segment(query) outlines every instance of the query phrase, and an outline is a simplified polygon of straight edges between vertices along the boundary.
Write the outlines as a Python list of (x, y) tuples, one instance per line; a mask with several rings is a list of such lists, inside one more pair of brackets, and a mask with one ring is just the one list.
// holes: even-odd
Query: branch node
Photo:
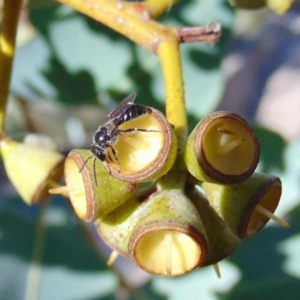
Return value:
[(194, 43), (198, 42), (211, 43), (216, 43), (219, 39), (221, 35), (222, 31), (221, 24), (219, 23), (213, 22), (209, 22), (209, 23), (203, 26), (191, 27), (180, 27), (176, 28), (177, 33), (179, 37), (179, 39), (181, 43)]

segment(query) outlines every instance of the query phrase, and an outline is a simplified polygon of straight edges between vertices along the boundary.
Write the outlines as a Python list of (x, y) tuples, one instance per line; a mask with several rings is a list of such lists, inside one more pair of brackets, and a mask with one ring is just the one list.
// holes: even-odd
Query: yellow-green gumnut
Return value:
[(70, 199), (72, 205), (78, 217), (86, 221), (92, 221), (110, 212), (127, 200), (135, 192), (139, 186), (139, 184), (124, 181), (114, 178), (106, 169), (101, 161), (93, 156), (89, 150), (84, 150), (76, 149), (71, 151), (65, 161), (64, 173), (65, 175), (66, 187), (53, 189), (49, 192), (59, 192), (60, 190), (66, 194)]
[(14, 141), (5, 136), (0, 143), (1, 153), (7, 175), (11, 182), (25, 202), (30, 205), (37, 203), (44, 199), (48, 193), (48, 189), (59, 180), (63, 172), (63, 165), (64, 157), (59, 153), (55, 151), (46, 149), (38, 146), (34, 146)]
[(197, 209), (200, 216), (207, 235), (208, 243), (208, 250), (207, 255), (204, 261), (200, 266), (205, 266), (218, 263), (220, 261), (230, 256), (236, 250), (240, 243), (240, 240), (234, 232), (231, 229), (226, 222), (224, 222), (216, 212), (210, 205), (206, 198), (196, 188), (192, 187), (186, 190), (186, 195), (190, 198)]
[(200, 181), (217, 182), (228, 184), (238, 183), (249, 177), (254, 171), (257, 165), (259, 158), (259, 143), (254, 132), (244, 119), (234, 113), (223, 111), (219, 111), (208, 115), (200, 121), (189, 136), (188, 141), (184, 150), (184, 161), (190, 173)]
[(148, 199), (145, 205), (138, 221), (132, 232), (128, 246), (128, 252), (133, 261), (141, 268), (147, 272), (152, 274), (168, 276), (175, 276), (184, 274), (200, 266), (207, 256), (207, 237), (198, 213), (195, 207), (180, 189), (171, 189), (162, 191), (156, 195)]
[(294, 2), (294, 0), (266, 0), (267, 4), (271, 10), (272, 9), (275, 12), (279, 14), (283, 14), (287, 12), (291, 7)]
[(125, 202), (109, 213), (99, 218), (95, 221), (98, 233), (108, 246), (117, 252), (117, 253), (126, 257), (128, 256), (128, 245), (133, 229), (139, 220), (142, 214), (146, 203), (151, 194), (151, 193), (155, 191), (151, 188), (143, 190), (140, 190), (132, 197)]
[(176, 159), (178, 147), (176, 137), (172, 127), (169, 123), (164, 115), (156, 109), (148, 107), (148, 113), (133, 119), (118, 126), (120, 133), (116, 142), (113, 146), (115, 153), (113, 153), (111, 148), (107, 148), (108, 153), (113, 159), (112, 161), (108, 159), (106, 165), (113, 176), (124, 181), (135, 182), (145, 182), (159, 178), (168, 172), (172, 167)]
[(266, 1), (268, 0), (229, 0), (230, 5), (234, 7), (245, 9), (253, 9), (260, 8), (266, 6)]
[(242, 183), (230, 185), (224, 185), (205, 182), (201, 183), (202, 188), (204, 189), (208, 200), (210, 204), (218, 214), (231, 228), (233, 232), (241, 238), (249, 237), (255, 234), (264, 227), (264, 225), (270, 220), (270, 214), (273, 214), (277, 207), (281, 196), (281, 181), (277, 177), (261, 173), (254, 173), (252, 176)]

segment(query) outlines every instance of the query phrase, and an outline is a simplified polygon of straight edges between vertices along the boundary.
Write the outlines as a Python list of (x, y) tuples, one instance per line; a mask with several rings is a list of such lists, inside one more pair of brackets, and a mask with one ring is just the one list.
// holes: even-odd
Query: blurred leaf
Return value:
[(283, 170), (284, 166), (284, 161), (283, 152), (286, 146), (286, 144), (282, 137), (278, 134), (267, 129), (258, 126), (254, 124), (250, 125), (252, 126), (256, 134), (259, 141), (261, 150), (260, 155), (260, 159), (263, 165), (263, 172), (269, 172), (275, 169), (279, 170)]
[(145, 299), (150, 300), (165, 300), (169, 299), (169, 298), (156, 291), (152, 284), (150, 282), (142, 287), (134, 291), (128, 300), (141, 300)]
[[(295, 235), (300, 233), (300, 219), (293, 217), (290, 222), (292, 227), (288, 229), (276, 226), (269, 227), (265, 228), (254, 237), (249, 239), (244, 240), (240, 247), (231, 258), (231, 261), (238, 265), (242, 273), (242, 279), (228, 294), (223, 295), (222, 299), (257, 299), (262, 300), (297, 299), (300, 292), (300, 280), (287, 274), (283, 268), (284, 261), (288, 258), (279, 252), (278, 244)], [(296, 211), (292, 216), (299, 213), (299, 206)]]
[(198, 269), (182, 276), (172, 278), (158, 277), (153, 278), (152, 283), (153, 288), (158, 292), (166, 295), (167, 299), (177, 300), (182, 299), (196, 299), (215, 300), (219, 298), (217, 295), (220, 291), (227, 291), (239, 280), (239, 276), (237, 268), (228, 262), (221, 262), (219, 265), (222, 277), (218, 278), (212, 266)]
[[(278, 171), (276, 175), (280, 177), (283, 186), (282, 195), (279, 208), (275, 211), (282, 215), (286, 214), (299, 205), (300, 201), (300, 156), (299, 157), (300, 149), (300, 138), (288, 144), (283, 151), (282, 155), (284, 160), (284, 167), (282, 171)], [(270, 155), (274, 155), (273, 151)]]
[[(220, 69), (222, 57), (225, 55), (226, 46), (229, 39), (233, 18), (233, 12), (225, 1), (214, 0), (212, 1), (189, 1), (178, 11), (176, 11), (176, 23), (172, 17), (172, 13), (164, 18), (165, 23), (173, 22), (178, 26), (197, 26), (204, 25), (209, 22), (214, 21), (221, 23), (223, 33), (220, 41), (214, 45), (208, 45), (199, 43), (195, 44), (185, 44), (181, 45), (182, 60), (185, 85), (187, 109), (189, 113), (198, 119), (215, 109), (219, 103), (224, 89), (225, 79)], [(164, 99), (164, 84), (159, 64), (155, 69), (153, 83), (154, 81), (153, 90), (159, 99)]]
[[(102, 296), (110, 295), (113, 300), (113, 294), (116, 289), (117, 280), (114, 274), (107, 268), (106, 264), (92, 249), (77, 222), (72, 222), (66, 210), (56, 208), (52, 220), (52, 225), (48, 221), (45, 225), (44, 233), (41, 237), (38, 230), (42, 230), (38, 226), (37, 219), (25, 217), (15, 210), (7, 209), (2, 209), (0, 215), (0, 230), (1, 234), (0, 253), (0, 263), (1, 267), (0, 278), (0, 293), (3, 296), (7, 290), (7, 297), (0, 299), (24, 299), (20, 295), (25, 295), (30, 288), (37, 289), (32, 292), (40, 294), (41, 299), (87, 299), (97, 296), (97, 299), (102, 299)], [(9, 278), (13, 284), (13, 289), (6, 285)], [(41, 281), (38, 285), (27, 280), (33, 279)], [(10, 268), (14, 266), (9, 272), (4, 272), (3, 266)], [(15, 286), (13, 278), (18, 278), (19, 284)], [(32, 269), (35, 269), (35, 277), (31, 275)], [(55, 208), (51, 207), (47, 214), (48, 214)], [(38, 247), (38, 243), (42, 243), (42, 247)], [(33, 253), (35, 253), (35, 259), (33, 260)], [(36, 251), (43, 251), (37, 254)], [(40, 268), (41, 274), (38, 276)]]
[(36, 29), (41, 30), (47, 26), (56, 19), (58, 18), (58, 11), (61, 5), (59, 3), (49, 0), (39, 1), (41, 0), (32, 0), (28, 2), (29, 6), (29, 16), (30, 20)]
[[(127, 94), (133, 90), (138, 90), (142, 104), (150, 104), (163, 110), (163, 106), (154, 104), (159, 100), (164, 102), (164, 91), (162, 75), (158, 59), (152, 53), (148, 53), (105, 26), (71, 10), (67, 14), (63, 6), (40, 5), (34, 4), (30, 15), (31, 20), (37, 27), (42, 35), (36, 35), (35, 42), (31, 42), (32, 47), (39, 43), (48, 43), (47, 53), (33, 48), (31, 52), (27, 44), (27, 52), (36, 55), (35, 61), (42, 60), (48, 64), (34, 67), (35, 62), (30, 65), (30, 79), (18, 83), (18, 89), (30, 88), (32, 95), (49, 95), (49, 89), (54, 90), (58, 100), (68, 104), (90, 103), (94, 101), (97, 96), (108, 90), (114, 95)], [(221, 22), (223, 29), (223, 35), (221, 41), (214, 46), (198, 44), (181, 46), (186, 90), (187, 108), (199, 118), (217, 106), (223, 91), (224, 79), (220, 71), (220, 64), (229, 36), (229, 32), (232, 25), (232, 10), (226, 5), (226, 1), (189, 1), (181, 2), (162, 18), (164, 23), (175, 23), (179, 26), (187, 25), (192, 26), (199, 26), (213, 20)], [(39, 83), (41, 75), (46, 79), (47, 85), (46, 89)], [(25, 61), (29, 58), (22, 55), (22, 48), (19, 53)], [(123, 98), (117, 98), (119, 102)], [(43, 59), (37, 58), (42, 55)]]
[(48, 70), (43, 71), (43, 74), (48, 81), (52, 86), (56, 88), (57, 94), (58, 99), (66, 104), (71, 104), (75, 105), (79, 103), (85, 102), (85, 104), (92, 104), (96, 103), (96, 96), (97, 94), (93, 78), (90, 73), (86, 70), (78, 70), (77, 72), (73, 72), (68, 71), (57, 56), (53, 55), (50, 59), (49, 63), (52, 67)]
[[(42, 24), (38, 23), (39, 32), (30, 43), (24, 46), (19, 49), (16, 63), (21, 67), (17, 68), (14, 74), (13, 83), (14, 89), (25, 98), (33, 99), (42, 95), (48, 97), (53, 97), (53, 93), (56, 99), (67, 104), (80, 104), (95, 103), (97, 96), (106, 89), (117, 86), (122, 89), (121, 78), (124, 78), (124, 71), (131, 60), (128, 46), (131, 43), (119, 35), (118, 42), (109, 38), (113, 31), (108, 29), (97, 32), (89, 26), (87, 26), (86, 17), (73, 11), (74, 12), (56, 18), (51, 21)], [(41, 10), (47, 14), (49, 9), (42, 7)], [(24, 96), (24, 89), (26, 93)]]

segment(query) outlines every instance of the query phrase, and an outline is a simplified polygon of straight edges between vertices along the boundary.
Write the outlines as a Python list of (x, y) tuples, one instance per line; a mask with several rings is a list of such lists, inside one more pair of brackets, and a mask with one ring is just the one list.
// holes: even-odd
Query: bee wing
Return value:
[(134, 104), (135, 99), (137, 94), (136, 92), (133, 92), (123, 100), (122, 101), (108, 116), (107, 121), (110, 121), (116, 119)]

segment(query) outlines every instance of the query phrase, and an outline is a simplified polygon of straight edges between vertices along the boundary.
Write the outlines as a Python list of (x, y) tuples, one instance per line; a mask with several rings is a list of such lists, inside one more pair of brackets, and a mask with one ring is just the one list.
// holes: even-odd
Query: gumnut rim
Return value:
[(143, 129), (143, 131), (136, 130), (135, 132), (129, 133), (121, 132), (117, 142), (113, 146), (115, 150), (118, 161), (113, 161), (107, 160), (106, 167), (113, 176), (118, 179), (130, 182), (146, 182), (157, 178), (165, 174), (170, 170), (174, 163), (177, 155), (177, 142), (175, 134), (172, 127), (169, 123), (164, 115), (159, 111), (153, 108), (148, 107), (149, 114), (131, 120), (120, 125), (118, 129), (122, 131), (133, 128)]
[(92, 221), (101, 216), (108, 213), (127, 200), (135, 191), (138, 186), (137, 184), (118, 180), (108, 173), (102, 162), (92, 156), (91, 152), (88, 150), (81, 150), (77, 149), (71, 151), (65, 161), (65, 177), (67, 188), (69, 187), (68, 195), (72, 205), (78, 217), (88, 222)]
[[(226, 184), (232, 184), (241, 182), (250, 177), (253, 173), (258, 163), (260, 150), (258, 140), (253, 130), (243, 118), (233, 113), (225, 111), (219, 111), (210, 114), (200, 121), (196, 128), (194, 144), (194, 150), (197, 156), (199, 163), (205, 172), (212, 178), (218, 182)], [(232, 140), (225, 141), (226, 144), (219, 149), (215, 144), (218, 138), (221, 143), (223, 138)], [(228, 146), (234, 147), (231, 150)]]
[(247, 207), (241, 217), (241, 221), (239, 225), (237, 234), (241, 238), (245, 238), (250, 237), (259, 232), (266, 224), (270, 219), (266, 216), (262, 214), (255, 208), (259, 205), (264, 208), (268, 210), (269, 212), (274, 213), (279, 203), (282, 191), (282, 187), (280, 179), (276, 177), (272, 179), (262, 186), (253, 197), (249, 202)]
[(191, 226), (185, 225), (170, 221), (165, 222), (155, 222), (150, 224), (144, 225), (134, 232), (130, 240), (128, 247), (129, 254), (133, 261), (142, 269), (151, 274), (167, 276), (179, 276), (199, 267), (203, 261), (204, 261), (208, 251), (206, 238), (197, 230)]

